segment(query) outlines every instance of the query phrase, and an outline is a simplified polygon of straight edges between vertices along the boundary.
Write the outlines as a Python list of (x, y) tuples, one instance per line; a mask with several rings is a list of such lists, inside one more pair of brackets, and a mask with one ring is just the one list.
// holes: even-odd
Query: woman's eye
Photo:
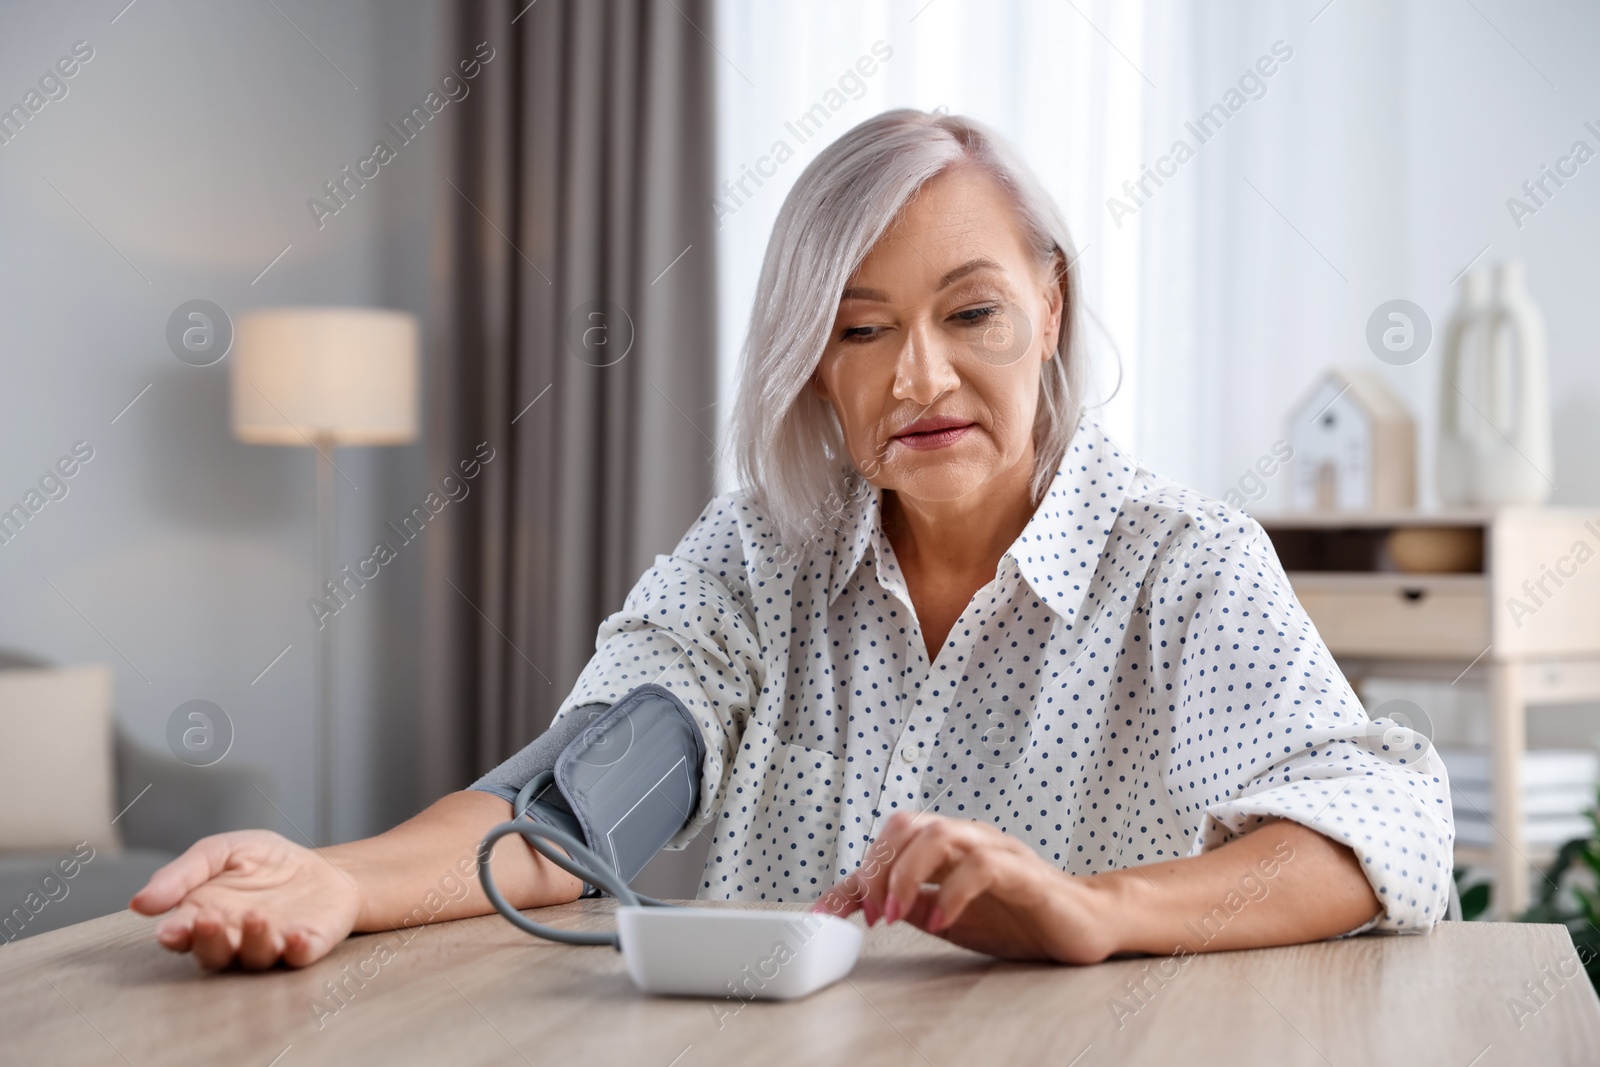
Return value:
[(980, 323), (998, 313), (999, 309), (994, 306), (990, 305), (973, 308), (965, 309), (956, 313), (955, 317), (966, 323)]
[(845, 328), (841, 333), (841, 340), (848, 341), (860, 341), (873, 339), (876, 335), (877, 326), (857, 326)]

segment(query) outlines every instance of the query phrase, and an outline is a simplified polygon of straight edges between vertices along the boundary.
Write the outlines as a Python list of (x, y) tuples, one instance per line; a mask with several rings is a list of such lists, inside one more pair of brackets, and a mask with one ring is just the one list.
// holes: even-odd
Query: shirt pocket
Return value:
[(777, 742), (763, 782), (758, 817), (755, 824), (761, 837), (765, 837), (769, 867), (770, 899), (805, 901), (815, 899), (837, 879), (837, 852), (840, 835), (840, 813), (844, 783), (844, 761), (829, 752), (792, 743)]

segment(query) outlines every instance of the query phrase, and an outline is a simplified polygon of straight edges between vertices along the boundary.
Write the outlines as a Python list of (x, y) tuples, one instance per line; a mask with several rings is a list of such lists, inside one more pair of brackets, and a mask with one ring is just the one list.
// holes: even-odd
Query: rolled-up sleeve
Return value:
[(1275, 818), (1302, 824), (1352, 849), (1384, 912), (1369, 926), (1388, 931), (1426, 931), (1444, 916), (1452, 874), (1453, 826), (1445, 766), (1425, 736), (1399, 723), (1370, 719), (1294, 595), (1267, 536), (1253, 520), (1234, 512), (1223, 533), (1179, 533), (1152, 577), (1148, 602), (1153, 709), (1166, 740), (1161, 765), (1168, 792), (1200, 826), (1190, 854), (1208, 851)]
[(684, 848), (715, 816), (726, 788), (730, 760), (762, 686), (761, 647), (754, 619), (745, 602), (744, 560), (735, 504), (727, 495), (713, 499), (670, 555), (660, 555), (629, 592), (622, 609), (607, 617), (599, 627), (595, 651), (556, 714), (556, 720), (590, 704), (612, 705), (637, 686), (654, 683), (669, 689), (693, 716), (706, 742), (699, 803), (688, 822), (665, 847)]

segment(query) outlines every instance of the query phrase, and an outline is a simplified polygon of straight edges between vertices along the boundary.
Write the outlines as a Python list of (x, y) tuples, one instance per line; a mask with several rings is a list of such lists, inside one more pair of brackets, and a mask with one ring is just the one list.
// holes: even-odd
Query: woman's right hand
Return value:
[(354, 929), (363, 899), (353, 879), (324, 854), (295, 844), (273, 831), (245, 830), (206, 837), (155, 873), (129, 903), (134, 912), (154, 916), (176, 908), (156, 927), (157, 940), (170, 951), (192, 952), (199, 965), (217, 971), (236, 962), (247, 970), (262, 970), (283, 962), (296, 968), (307, 965), (324, 956)]

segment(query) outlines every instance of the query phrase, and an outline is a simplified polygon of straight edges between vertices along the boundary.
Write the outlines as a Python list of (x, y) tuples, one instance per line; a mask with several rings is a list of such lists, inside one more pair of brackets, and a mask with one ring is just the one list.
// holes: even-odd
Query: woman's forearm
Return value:
[[(409, 925), (481, 915), (494, 911), (476, 875), (476, 850), (488, 829), (511, 818), (511, 805), (492, 793), (468, 790), (449, 794), (407, 821), (378, 836), (319, 850), (355, 885), (362, 901), (355, 931), (386, 931)], [(528, 847), (520, 838), (512, 837), (497, 843), (490, 867), (501, 894), (516, 908), (529, 908), (575, 900), (583, 884)]]
[(1381, 912), (1381, 906), (1351, 849), (1297, 823), (1278, 819), (1203, 855), (1091, 876), (1107, 893), (1116, 951), (1171, 954), (1261, 947), (1323, 940), (1359, 927)]

